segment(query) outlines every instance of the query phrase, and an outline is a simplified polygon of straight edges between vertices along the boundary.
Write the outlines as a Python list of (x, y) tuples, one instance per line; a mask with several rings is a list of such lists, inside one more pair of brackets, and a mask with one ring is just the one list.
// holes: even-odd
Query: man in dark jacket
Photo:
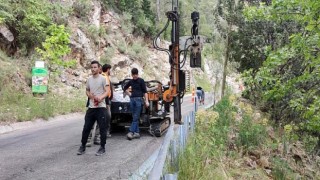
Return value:
[[(124, 86), (123, 91), (125, 92), (130, 86), (132, 91), (130, 97), (130, 108), (132, 113), (132, 117), (133, 119), (131, 125), (129, 129), (129, 133), (127, 135), (128, 140), (131, 140), (135, 138), (140, 138), (139, 129), (139, 124), (140, 116), (143, 104), (144, 99), (145, 101), (145, 106), (147, 107), (149, 106), (148, 97), (148, 96), (144, 79), (140, 78), (138, 74), (138, 69), (134, 67), (131, 71), (132, 79)], [(142, 98), (144, 97), (145, 99)]]

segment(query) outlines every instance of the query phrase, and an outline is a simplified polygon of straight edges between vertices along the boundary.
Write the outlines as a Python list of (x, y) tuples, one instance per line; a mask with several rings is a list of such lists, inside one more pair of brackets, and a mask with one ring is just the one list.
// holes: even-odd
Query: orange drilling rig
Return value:
[[(170, 110), (170, 106), (173, 106), (174, 110), (174, 122), (177, 124), (182, 124), (181, 115), (181, 105), (185, 90), (185, 74), (182, 69), (185, 64), (187, 53), (190, 52), (190, 67), (196, 68), (197, 67), (201, 67), (201, 58), (202, 40), (198, 34), (199, 20), (199, 13), (195, 12), (191, 13), (191, 17), (193, 25), (191, 29), (191, 36), (187, 38), (183, 44), (183, 48), (179, 48), (179, 23), (178, 0), (173, 2), (172, 11), (168, 11), (166, 15), (168, 19), (165, 26), (157, 35), (154, 39), (153, 44), (156, 49), (165, 52), (169, 55), (170, 71), (169, 77), (170, 81), (168, 85), (163, 85), (158, 80), (146, 81), (148, 97), (150, 106), (147, 108), (143, 107), (141, 114), (139, 127), (144, 128), (149, 128), (149, 133), (158, 137), (165, 133), (171, 123), (168, 111)], [(111, 103), (111, 128), (119, 126), (123, 127), (131, 124), (131, 113), (128, 100), (123, 99)], [(170, 21), (172, 25), (171, 36), (171, 44), (168, 49), (162, 48), (158, 46), (157, 41), (162, 33), (168, 28)], [(126, 79), (117, 84), (113, 86), (124, 86), (130, 79)], [(180, 60), (180, 56), (184, 56), (182, 60)], [(114, 94), (118, 94), (115, 91)]]
[[(185, 89), (185, 74), (182, 68), (185, 65), (187, 52), (190, 52), (190, 67), (194, 68), (199, 67), (201, 68), (201, 60), (202, 38), (198, 35), (199, 19), (199, 12), (192, 12), (191, 17), (193, 25), (191, 29), (191, 36), (185, 40), (183, 44), (183, 48), (179, 48), (179, 25), (180, 19), (178, 11), (179, 6), (178, 0), (175, 0), (175, 3), (173, 0), (172, 11), (167, 11), (166, 15), (168, 19), (166, 24), (164, 28), (160, 31), (154, 39), (153, 44), (157, 50), (166, 52), (169, 56), (169, 62), (171, 66), (169, 77), (170, 79), (170, 84), (168, 89), (163, 92), (163, 100), (167, 103), (173, 104), (174, 110), (174, 122), (177, 124), (182, 124), (181, 117), (181, 105), (182, 99), (184, 95)], [(172, 25), (171, 32), (171, 44), (168, 49), (162, 48), (157, 44), (160, 35), (169, 27), (170, 21)], [(179, 60), (181, 55), (183, 55), (183, 59)]]

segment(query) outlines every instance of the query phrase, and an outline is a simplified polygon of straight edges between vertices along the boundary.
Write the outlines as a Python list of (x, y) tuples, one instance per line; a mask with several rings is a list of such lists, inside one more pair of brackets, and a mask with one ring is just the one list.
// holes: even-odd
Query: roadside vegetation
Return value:
[(84, 88), (80, 90), (76, 89), (72, 89), (69, 91), (65, 91), (65, 95), (56, 95), (49, 92), (48, 94), (41, 96), (34, 96), (31, 94), (26, 94), (22, 92), (17, 92), (13, 93), (12, 90), (16, 88), (10, 86), (1, 90), (0, 103), (1, 108), (0, 115), (0, 124), (4, 124), (11, 123), (17, 121), (27, 121), (32, 120), (37, 118), (41, 118), (46, 120), (50, 117), (57, 115), (66, 114), (74, 112), (83, 112), (85, 109), (86, 100), (84, 90)]
[[(320, 129), (319, 102), (320, 76), (319, 39), (320, 35), (319, 26), (319, 13), (320, 1), (314, 0), (301, 1), (297, 0), (279, 0), (239, 1), (232, 0), (230, 1), (218, 1), (217, 10), (219, 18), (228, 17), (225, 21), (215, 22), (214, 26), (219, 30), (227, 26), (224, 40), (225, 44), (223, 57), (229, 62), (237, 62), (237, 69), (242, 72), (245, 88), (241, 98), (225, 97), (214, 108), (207, 111), (197, 113), (197, 126), (194, 134), (190, 139), (187, 147), (179, 160), (179, 179), (282, 179), (318, 179), (320, 175)], [(221, 24), (228, 24), (222, 27)]]
[(228, 179), (232, 178), (239, 179), (306, 179), (312, 179), (320, 176), (320, 159), (310, 155), (310, 152), (306, 145), (312, 143), (312, 139), (307, 139), (304, 141), (294, 141), (292, 138), (293, 134), (292, 129), (288, 128), (283, 129), (276, 125), (270, 120), (269, 115), (261, 112), (245, 99), (231, 95), (233, 96), (224, 97), (217, 105), (205, 111), (198, 111), (196, 117), (196, 129), (189, 139), (186, 147), (179, 159), (179, 164), (178, 179)]
[[(300, 140), (306, 137), (312, 137), (318, 139), (318, 144), (314, 148), (314, 153), (320, 155), (320, 78), (319, 74), (320, 70), (320, 38), (319, 13), (320, 1), (313, 0), (299, 1), (274, 1), (270, 4), (262, 4), (245, 8), (244, 13), (246, 24), (251, 25), (258, 23), (270, 30), (264, 30), (252, 34), (254, 38), (260, 42), (251, 42), (251, 46), (255, 46), (260, 47), (247, 55), (250, 56), (262, 57), (257, 59), (258, 64), (252, 67), (248, 66), (248, 58), (241, 59), (241, 66), (245, 69), (243, 74), (246, 86), (245, 97), (251, 100), (262, 109), (270, 113), (275, 123), (285, 127), (291, 127), (297, 136), (294, 137), (295, 140)], [(247, 30), (246, 26), (241, 29)], [(239, 32), (239, 36), (244, 35)]]
[[(40, 95), (33, 95), (30, 88), (31, 84), (31, 70), (28, 64), (29, 59), (19, 60), (9, 58), (4, 54), (0, 52), (0, 79), (1, 83), (0, 92), (0, 124), (6, 124), (18, 121), (26, 121), (38, 118), (47, 119), (56, 115), (84, 111), (86, 102), (84, 86), (79, 88), (73, 88), (63, 89), (63, 93), (58, 93), (52, 90), (57, 90), (64, 85), (62, 83), (54, 82), (53, 77), (52, 81), (48, 94)], [(12, 65), (17, 63), (19, 66)]]

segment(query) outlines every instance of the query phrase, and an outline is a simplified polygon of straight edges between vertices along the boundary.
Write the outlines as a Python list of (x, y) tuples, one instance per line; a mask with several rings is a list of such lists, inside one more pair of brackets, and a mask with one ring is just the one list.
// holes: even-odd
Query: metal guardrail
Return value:
[[(164, 142), (162, 148), (169, 148), (164, 151), (168, 154), (159, 156), (157, 160), (154, 164), (154, 166), (148, 177), (148, 180), (161, 180), (159, 179), (168, 180), (174, 180), (178, 179), (179, 163), (179, 159), (180, 155), (184, 150), (187, 144), (188, 137), (194, 132), (195, 126), (195, 116), (198, 109), (197, 98), (195, 98), (194, 105), (194, 110), (189, 113), (188, 115), (184, 116), (184, 124), (178, 126), (178, 128), (174, 131), (173, 135), (168, 133), (171, 139), (165, 139), (165, 141), (170, 141), (170, 147), (167, 146), (168, 142)], [(210, 107), (214, 104), (212, 103), (204, 107), (206, 109)], [(161, 163), (157, 163), (159, 160)], [(167, 168), (170, 167), (170, 170)], [(162, 163), (163, 161), (166, 163)]]
[[(179, 163), (179, 159), (180, 155), (184, 150), (187, 144), (188, 136), (189, 138), (190, 134), (194, 132), (195, 124), (195, 117), (197, 109), (197, 105), (195, 102), (195, 110), (190, 112), (187, 116), (184, 116), (184, 124), (179, 126), (178, 130), (176, 131), (175, 132), (175, 136), (171, 139), (170, 144), (169, 153), (167, 156), (167, 161), (166, 165), (171, 168), (168, 171), (167, 167), (164, 167), (162, 172), (163, 176), (157, 179), (171, 180), (175, 180), (178, 179)], [(170, 173), (167, 172), (169, 171)]]
[[(181, 154), (184, 150), (186, 148), (187, 142), (188, 139), (191, 134), (194, 133), (195, 127), (196, 113), (198, 109), (197, 98), (195, 98), (194, 111), (191, 111), (188, 115), (184, 116), (184, 124), (179, 126), (179, 127), (175, 132), (173, 137), (170, 141), (169, 153), (167, 154), (166, 159), (166, 163), (162, 170), (161, 175), (153, 178), (152, 174), (150, 172), (149, 180), (157, 180), (161, 179), (166, 180), (177, 180), (178, 178), (179, 164), (179, 158)], [(204, 107), (204, 109), (208, 109), (210, 107), (214, 105), (214, 103), (213, 102), (208, 105)], [(170, 167), (170, 170), (166, 168)], [(157, 164), (154, 165), (157, 166)]]
[[(195, 96), (194, 110), (187, 115), (183, 117), (184, 119), (184, 124), (179, 126), (171, 125), (168, 130), (164, 138), (164, 140), (160, 148), (134, 173), (129, 179), (134, 180), (148, 179), (149, 180), (161, 180), (159, 179), (168, 180), (178, 180), (178, 173), (179, 167), (178, 165), (180, 153), (182, 153), (186, 146), (189, 135), (194, 132), (195, 126), (195, 116), (198, 109), (197, 99)], [(207, 109), (214, 104), (212, 103), (203, 108)], [(168, 167), (171, 168), (169, 173)]]

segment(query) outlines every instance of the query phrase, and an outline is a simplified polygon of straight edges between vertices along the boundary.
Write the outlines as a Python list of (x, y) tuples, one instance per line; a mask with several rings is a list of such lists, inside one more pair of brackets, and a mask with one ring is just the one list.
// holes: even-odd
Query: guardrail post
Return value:
[(198, 105), (198, 99), (196, 95), (195, 97), (194, 110), (194, 112), (196, 112), (198, 108), (197, 103)]
[(184, 135), (185, 133), (184, 140), (184, 148), (186, 146), (186, 142), (188, 138), (188, 134), (189, 124), (189, 117), (188, 116), (184, 119), (186, 119), (186, 123), (183, 124), (184, 128)]
[(193, 112), (190, 112), (189, 117), (190, 115), (190, 125), (191, 131), (193, 134), (195, 127), (195, 112), (191, 111)]
[(171, 147), (170, 149), (171, 155), (170, 160), (170, 164), (172, 168), (172, 170), (176, 171), (174, 172), (178, 171), (179, 155), (179, 153), (177, 149), (178, 149), (177, 147), (177, 143), (176, 139), (172, 139), (174, 140), (171, 140), (170, 147)]

